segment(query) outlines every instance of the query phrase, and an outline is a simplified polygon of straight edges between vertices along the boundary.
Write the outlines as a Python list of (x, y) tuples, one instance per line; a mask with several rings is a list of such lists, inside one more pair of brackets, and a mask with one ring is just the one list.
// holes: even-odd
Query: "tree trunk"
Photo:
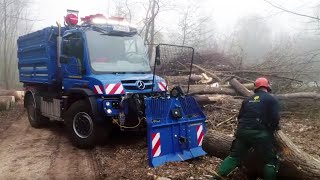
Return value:
[[(180, 85), (178, 84), (183, 85), (181, 84), (186, 85), (187, 85), (189, 80), (189, 76), (166, 76), (164, 77), (170, 84), (175, 85)], [(209, 82), (210, 78), (208, 79), (207, 80), (204, 76), (200, 75), (192, 74), (190, 79), (192, 83), (193, 83), (197, 82), (205, 84), (208, 82)], [(211, 79), (212, 81), (212, 78)]]
[(3, 38), (4, 38), (3, 48), (4, 66), (4, 70), (3, 75), (5, 83), (5, 88), (8, 89), (9, 89), (9, 79), (8, 75), (9, 71), (7, 55), (7, 40), (8, 36), (7, 31), (7, 7), (8, 9), (7, 1), (5, 0), (3, 1), (4, 17), (4, 26), (3, 24), (4, 30), (4, 34)]
[(150, 39), (149, 43), (152, 45), (149, 45), (149, 50), (148, 48), (149, 55), (149, 59), (153, 58), (152, 57), (152, 54), (153, 50), (152, 52), (154, 42), (155, 30), (155, 19), (158, 13), (158, 8), (156, 12), (156, 6), (158, 6), (158, 1), (156, 0), (152, 0), (151, 16), (150, 25)]
[(191, 94), (222, 94), (233, 95), (237, 95), (236, 91), (232, 89), (228, 88), (222, 88), (212, 87), (209, 85), (190, 85), (190, 89), (189, 90)]
[[(186, 86), (187, 85), (189, 78), (189, 76), (165, 76), (165, 78), (170, 84), (175, 85), (182, 84), (183, 82)], [(193, 74), (191, 76), (191, 81), (200, 81), (202, 79), (201, 75), (197, 75)]]
[(229, 81), (231, 86), (240, 94), (244, 96), (248, 96), (246, 97), (253, 95), (253, 92), (248, 90), (247, 88), (240, 83), (237, 79), (234, 78)]
[(228, 101), (228, 103), (237, 104), (241, 105), (242, 101), (241, 99), (234, 99), (233, 96), (223, 95), (218, 94), (216, 95), (209, 96), (205, 95), (195, 95), (193, 96), (197, 102), (201, 105), (205, 105), (209, 104), (220, 103), (222, 104)]
[[(320, 162), (319, 160), (304, 152), (295, 145), (282, 131), (278, 131), (276, 134), (277, 145), (279, 146), (279, 150), (281, 163), (278, 175), (283, 178), (288, 179), (298, 179), (315, 180), (320, 179)], [(210, 155), (216, 156), (217, 157), (223, 159), (228, 156), (231, 146), (232, 142), (234, 138), (218, 132), (216, 131), (208, 131), (204, 139), (203, 146), (206, 152)], [(255, 167), (246, 167), (249, 169), (255, 169)]]
[[(249, 90), (253, 90), (254, 88), (254, 84), (252, 83), (246, 83), (241, 85), (243, 85), (243, 86)], [(220, 87), (227, 88), (232, 88), (232, 86), (230, 85), (220, 85)]]
[[(309, 104), (312, 105), (319, 101), (316, 100), (320, 99), (320, 94), (316, 93), (308, 92), (300, 92), (302, 93), (283, 94), (273, 95), (278, 98), (281, 103), (285, 103), (291, 101), (303, 102), (305, 104), (303, 105), (308, 105), (306, 101), (301, 101), (304, 99), (308, 100), (308, 99), (312, 99), (314, 101), (311, 101), (309, 100)], [(208, 93), (208, 95), (200, 95), (202, 96), (195, 95), (196, 100), (201, 104), (207, 104), (214, 103), (219, 100), (217, 99), (222, 97), (220, 95), (209, 95), (214, 93)], [(214, 88), (201, 85), (192, 85), (190, 89), (194, 90), (195, 91), (200, 91), (202, 87), (204, 92), (206, 88), (207, 89), (210, 88), (209, 92), (215, 91), (219, 94), (218, 92), (219, 92), (218, 88)], [(222, 88), (224, 89), (228, 89), (227, 92), (231, 89), (227, 88)], [(191, 94), (198, 94), (191, 91), (192, 92), (194, 93)], [(220, 93), (221, 94), (228, 94), (226, 93)], [(200, 94), (206, 94), (201, 92)], [(223, 86), (226, 87), (228, 86)], [(1, 96), (1, 91), (0, 94)]]
[(282, 99), (289, 99), (304, 98), (316, 99), (320, 99), (320, 95), (319, 93), (309, 92), (301, 92), (297, 93), (283, 94), (280, 94), (276, 95), (277, 98), (281, 100)]

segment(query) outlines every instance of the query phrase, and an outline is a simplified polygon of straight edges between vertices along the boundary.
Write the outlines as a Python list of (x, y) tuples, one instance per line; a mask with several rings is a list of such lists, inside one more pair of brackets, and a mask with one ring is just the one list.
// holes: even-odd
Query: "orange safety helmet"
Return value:
[(261, 78), (257, 78), (254, 84), (255, 85), (254, 89), (255, 91), (259, 89), (261, 87), (263, 87), (267, 89), (269, 93), (270, 91), (271, 93), (271, 89), (270, 84), (268, 80), (269, 79), (267, 79), (263, 77), (259, 77)]

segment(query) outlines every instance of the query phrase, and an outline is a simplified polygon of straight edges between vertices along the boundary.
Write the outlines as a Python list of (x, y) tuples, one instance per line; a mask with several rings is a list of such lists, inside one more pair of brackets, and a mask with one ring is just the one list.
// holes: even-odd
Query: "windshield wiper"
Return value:
[(145, 72), (112, 72), (112, 74), (131, 74), (129, 73), (134, 74), (146, 74), (151, 73), (151, 71), (147, 71)]
[(148, 72), (131, 72), (129, 73), (136, 74), (147, 74), (152, 72), (150, 71), (146, 71)]
[(127, 72), (112, 72), (112, 74), (127, 74)]

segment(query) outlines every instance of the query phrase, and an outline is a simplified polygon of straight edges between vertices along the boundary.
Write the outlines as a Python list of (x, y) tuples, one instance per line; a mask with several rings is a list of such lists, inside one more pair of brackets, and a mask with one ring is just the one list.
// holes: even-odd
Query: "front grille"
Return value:
[[(122, 86), (127, 90), (141, 90), (139, 89), (135, 86)], [(151, 89), (152, 87), (152, 85), (147, 85), (146, 84), (145, 89)]]
[[(137, 83), (135, 82), (139, 80), (123, 80), (121, 82), (124, 84), (134, 84)], [(152, 83), (152, 80), (141, 80), (142, 82), (147, 83)]]
[[(122, 80), (121, 82), (125, 90), (141, 90), (137, 87), (136, 82), (139, 80)], [(145, 86), (144, 90), (148, 90), (152, 89), (152, 80), (141, 80), (145, 85)]]

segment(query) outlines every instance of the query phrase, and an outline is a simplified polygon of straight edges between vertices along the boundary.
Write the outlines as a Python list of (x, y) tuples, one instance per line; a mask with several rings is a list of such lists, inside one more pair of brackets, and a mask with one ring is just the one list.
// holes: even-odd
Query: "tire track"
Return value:
[(51, 171), (53, 171), (56, 159), (60, 150), (60, 146), (61, 136), (60, 134), (57, 134), (51, 138), (53, 139), (51, 141), (50, 139), (48, 143), (55, 145), (55, 148), (52, 153), (50, 157), (50, 165), (48, 175), (49, 179), (55, 179), (54, 172)]
[(57, 123), (51, 123), (47, 128), (41, 129), (37, 129), (30, 127), (26, 113), (25, 112), (18, 116), (21, 118), (11, 122), (5, 130), (0, 132), (0, 157), (1, 161), (0, 172), (0, 179), (101, 179), (100, 177), (101, 167), (98, 160), (95, 156), (94, 151), (78, 149), (72, 146), (66, 136), (65, 128)]
[(23, 113), (20, 119), (14, 122), (9, 126), (5, 132), (5, 136), (2, 132), (2, 140), (0, 144), (0, 157), (1, 161), (0, 172), (0, 178), (3, 179), (21, 178), (34, 177), (35, 175), (40, 177), (44, 175), (49, 163), (48, 163), (47, 159), (51, 154), (48, 147), (44, 145), (50, 134), (38, 129), (31, 130), (26, 117), (26, 113)]
[(22, 117), (27, 116), (26, 113), (27, 112), (23, 110), (22, 113), (18, 113), (18, 116), (13, 118), (17, 119), (15, 121), (13, 120), (10, 121), (11, 116), (9, 119), (9, 117), (7, 118), (3, 118), (3, 120), (1, 122), (0, 137), (0, 139), (4, 139), (8, 136), (5, 132), (17, 121), (19, 121)]
[(101, 180), (106, 178), (105, 175), (104, 173), (103, 175), (103, 171), (104, 169), (99, 158), (98, 157), (98, 153), (97, 148), (94, 148), (91, 152), (90, 150), (91, 166), (92, 166), (94, 171), (95, 177), (94, 179)]
[[(96, 179), (97, 176), (95, 172), (95, 166), (92, 159), (91, 150), (84, 150), (78, 149), (72, 146), (68, 139), (64, 127), (63, 129), (59, 128), (58, 132), (54, 132), (55, 136), (51, 142), (55, 147), (51, 155), (50, 160), (50, 168), (48, 169), (47, 176), (51, 179)], [(53, 128), (54, 131), (57, 131), (56, 128)]]

